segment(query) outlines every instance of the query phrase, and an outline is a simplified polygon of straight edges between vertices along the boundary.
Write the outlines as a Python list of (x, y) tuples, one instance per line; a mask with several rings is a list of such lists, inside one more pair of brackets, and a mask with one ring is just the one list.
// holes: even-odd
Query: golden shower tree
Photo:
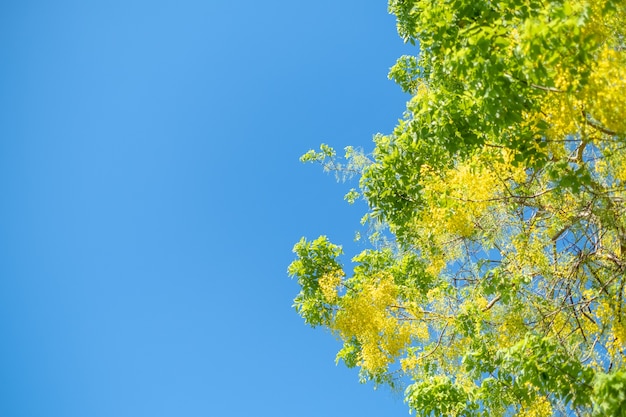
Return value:
[(624, 297), (626, 272), (626, 3), (622, 0), (390, 0), (389, 9), (397, 18), (399, 35), (420, 49), (416, 56), (401, 56), (389, 74), (411, 97), (404, 117), (391, 135), (378, 135), (371, 155), (347, 149), (345, 163), (327, 144), (302, 156), (304, 161), (321, 163), (325, 168), (358, 173), (360, 187), (346, 195), (349, 201), (364, 197), (370, 208), (364, 219), (375, 232), (371, 236), (372, 247), (353, 257), (354, 269), (349, 272), (340, 261), (341, 248), (322, 236), (312, 241), (302, 239), (294, 248), (297, 257), (288, 269), (302, 287), (294, 307), (309, 325), (327, 327), (344, 342), (336, 358), (350, 367), (360, 367), (362, 380), (405, 387), (405, 399), (409, 407), (421, 416), (473, 416), (626, 415), (626, 304)]

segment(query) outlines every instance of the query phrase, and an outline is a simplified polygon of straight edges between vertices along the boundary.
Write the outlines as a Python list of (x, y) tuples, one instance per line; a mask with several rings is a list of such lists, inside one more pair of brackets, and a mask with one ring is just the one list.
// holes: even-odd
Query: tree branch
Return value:
[(594, 120), (585, 110), (581, 110), (584, 119), (586, 124), (592, 127), (601, 132), (611, 136), (619, 136), (619, 133), (609, 129), (603, 126)]
[(501, 295), (498, 295), (488, 303), (482, 310), (482, 312), (485, 312), (489, 310), (501, 299)]
[(440, 334), (436, 345), (431, 351), (426, 354), (421, 356), (420, 359), (425, 359), (433, 354), (434, 354), (441, 344), (442, 340), (443, 337), (447, 329), (448, 325), (448, 323), (446, 323)]
[(519, 79), (507, 73), (503, 74), (508, 78), (515, 81), (520, 82), (525, 85), (530, 87), (544, 91), (562, 93), (563, 91), (554, 87), (550, 87), (538, 85), (537, 84), (529, 83), (527, 81)]

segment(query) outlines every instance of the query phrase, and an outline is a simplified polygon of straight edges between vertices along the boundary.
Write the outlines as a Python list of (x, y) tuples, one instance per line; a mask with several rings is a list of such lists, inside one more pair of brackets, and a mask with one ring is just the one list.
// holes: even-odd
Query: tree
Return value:
[(339, 259), (343, 249), (323, 236), (311, 241), (303, 239), (293, 247), (297, 257), (287, 271), (302, 286), (294, 307), (309, 325), (327, 327), (344, 342), (336, 358), (350, 367), (359, 367), (362, 380), (405, 387), (405, 399), (410, 409), (423, 416), (471, 416), (626, 415), (626, 307), (624, 296), (626, 274), (626, 3), (622, 0), (390, 0), (388, 9), (397, 16), (398, 31), (405, 41), (419, 46), (418, 56), (401, 56), (389, 74), (411, 97), (405, 115), (391, 135), (376, 135), (374, 151), (370, 155), (347, 148), (345, 163), (327, 145), (303, 155), (302, 160), (321, 163), (326, 168), (359, 175), (359, 188), (347, 194), (348, 201), (363, 197), (370, 208), (363, 221), (369, 225), (371, 247), (353, 258), (354, 269), (348, 272)]

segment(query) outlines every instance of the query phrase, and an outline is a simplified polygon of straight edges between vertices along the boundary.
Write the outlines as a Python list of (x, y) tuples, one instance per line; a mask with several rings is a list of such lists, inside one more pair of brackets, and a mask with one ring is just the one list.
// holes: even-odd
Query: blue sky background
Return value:
[(256, 1), (182, 0), (2, 1), (0, 15), (0, 415), (9, 417), (190, 416), (344, 416), (377, 417), (407, 414), (401, 395), (359, 384), (356, 371), (333, 364), (338, 344), (328, 332), (307, 328), (290, 306), (298, 288), (286, 275), (293, 245), (302, 236), (313, 238), (324, 233), (351, 253), (359, 249), (352, 240), (364, 207), (350, 206), (341, 199), (349, 187), (316, 167), (299, 164), (298, 156), (323, 142), (340, 149), (350, 144), (370, 149), (373, 133), (389, 133), (402, 113), (407, 97), (385, 75), (401, 53), (416, 52), (401, 42), (384, 0)]

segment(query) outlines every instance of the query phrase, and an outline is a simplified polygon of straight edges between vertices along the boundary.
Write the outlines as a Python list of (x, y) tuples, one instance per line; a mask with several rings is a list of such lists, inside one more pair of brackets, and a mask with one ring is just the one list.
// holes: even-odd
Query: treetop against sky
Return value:
[(398, 31), (405, 41), (419, 45), (418, 56), (401, 56), (388, 74), (411, 96), (404, 116), (390, 135), (377, 135), (372, 153), (348, 148), (344, 159), (327, 144), (302, 156), (304, 162), (315, 162), (342, 175), (358, 177), (358, 186), (345, 196), (350, 203), (362, 198), (369, 208), (362, 221), (367, 228), (371, 247), (352, 257), (352, 271), (344, 265), (342, 248), (323, 236), (311, 241), (304, 238), (293, 247), (297, 258), (288, 269), (302, 287), (294, 306), (308, 325), (326, 327), (344, 343), (336, 359), (360, 370), (361, 380), (403, 388), (407, 405), (420, 416), (472, 416), (625, 415), (626, 329), (626, 101), (626, 5), (621, 1), (469, 1), (391, 0), (388, 8), (397, 17)]

